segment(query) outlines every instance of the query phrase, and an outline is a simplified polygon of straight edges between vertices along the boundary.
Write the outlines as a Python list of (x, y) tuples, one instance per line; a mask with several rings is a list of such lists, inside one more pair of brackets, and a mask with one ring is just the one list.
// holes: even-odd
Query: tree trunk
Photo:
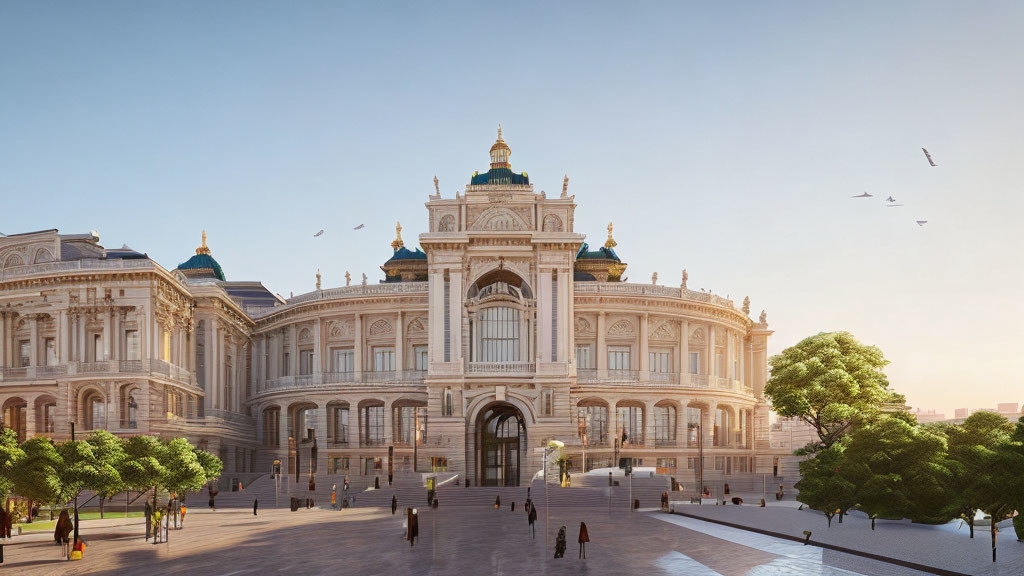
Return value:
[(994, 564), (996, 562), (997, 546), (996, 548), (997, 540), (997, 521), (994, 514), (992, 516), (992, 523), (990, 529), (991, 534), (992, 554), (992, 560)]
[(875, 529), (875, 516), (872, 516), (871, 519), (871, 530), (874, 531)]
[(128, 517), (129, 509), (129, 501), (130, 495), (129, 490), (126, 489), (125, 494), (126, 494), (125, 505), (125, 515), (126, 519)]
[(970, 531), (970, 538), (973, 539), (974, 537), (974, 517), (975, 516), (971, 515), (968, 520), (968, 523)]
[(104, 517), (104, 506), (105, 498), (102, 494), (100, 497), (100, 516), (102, 520)]
[(32, 500), (28, 498), (28, 506), (27, 523), (32, 523)]

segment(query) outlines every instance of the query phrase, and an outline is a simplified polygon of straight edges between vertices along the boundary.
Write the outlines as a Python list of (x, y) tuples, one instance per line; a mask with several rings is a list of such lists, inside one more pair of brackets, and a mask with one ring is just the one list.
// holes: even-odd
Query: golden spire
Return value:
[(604, 247), (609, 249), (614, 248), (617, 244), (613, 237), (613, 222), (609, 222), (607, 227), (608, 235), (606, 243), (605, 242)]
[(200, 247), (196, 249), (196, 254), (198, 255), (202, 254), (209, 255), (212, 253), (211, 252), (207, 245), (207, 234), (204, 229), (202, 232), (202, 243)]
[(402, 227), (400, 222), (396, 222), (396, 238), (391, 244), (391, 246), (395, 252), (404, 247), (404, 242), (402, 241), (401, 234)]
[(490, 149), (491, 163), (491, 168), (510, 168), (509, 157), (511, 152), (510, 149), (503, 139), (501, 126), (499, 122), (497, 139)]

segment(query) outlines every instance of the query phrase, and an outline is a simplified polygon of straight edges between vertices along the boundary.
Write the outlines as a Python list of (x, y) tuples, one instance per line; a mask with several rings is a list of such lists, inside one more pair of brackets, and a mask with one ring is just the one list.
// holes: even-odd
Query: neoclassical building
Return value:
[(352, 282), (282, 299), (255, 282), (229, 281), (204, 240), (194, 256), (170, 271), (131, 248), (105, 249), (96, 235), (63, 235), (54, 230), (0, 237), (0, 402), (3, 424), (26, 436), (68, 437), (71, 422), (82, 432), (103, 428), (119, 434), (183, 435), (223, 457), (228, 472), (268, 471), (276, 459), (287, 474), (345, 474), (359, 482), (403, 468), (461, 473), (475, 485), (518, 485), (541, 468), (542, 449), (549, 439), (563, 440), (576, 468), (609, 467), (625, 460), (691, 478), (701, 449), (708, 477), (771, 472), (773, 457), (763, 388), (767, 378), (767, 322), (749, 318), (748, 300), (738, 309), (731, 300), (688, 288), (685, 270), (680, 287), (624, 282), (626, 266), (617, 253), (610, 223), (605, 243), (594, 250), (574, 228), (575, 197), (569, 194), (567, 177), (557, 198), (535, 193), (527, 173), (513, 172), (500, 128), (487, 172), (474, 172), (463, 193), (445, 199), (435, 190), (426, 203), (427, 224), (414, 251), (404, 245), (399, 225), (380, 283)]

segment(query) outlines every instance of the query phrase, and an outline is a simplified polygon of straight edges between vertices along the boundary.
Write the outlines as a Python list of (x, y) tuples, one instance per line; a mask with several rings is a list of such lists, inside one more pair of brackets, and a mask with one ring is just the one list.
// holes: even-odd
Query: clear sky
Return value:
[[(0, 231), (8, 234), (55, 227), (68, 234), (97, 229), (106, 247), (129, 244), (171, 269), (194, 253), (202, 228), (230, 280), (259, 280), (284, 296), (310, 291), (319, 266), (326, 286), (342, 285), (345, 270), (379, 280), (398, 219), (410, 246), (425, 228), (427, 199), (435, 173), (446, 198), (463, 188), (474, 170), (487, 170), (489, 148), (501, 121), (515, 170), (527, 170), (538, 191), (558, 192), (566, 172), (578, 205), (575, 228), (600, 245), (610, 219), (631, 280), (676, 285), (685, 266), (693, 288), (752, 300), (753, 315), (767, 308), (774, 353), (817, 331), (848, 330), (890, 358), (889, 381), (916, 406), (945, 410), (1024, 401), (1024, 330), (1021, 162), (1024, 121), (1024, 2), (517, 2), (493, 3), (275, 2), (6, 2), (0, 3)], [(929, 168), (920, 147), (928, 147), (939, 167)], [(889, 194), (906, 206), (883, 208)], [(867, 189), (875, 198), (850, 199)]]

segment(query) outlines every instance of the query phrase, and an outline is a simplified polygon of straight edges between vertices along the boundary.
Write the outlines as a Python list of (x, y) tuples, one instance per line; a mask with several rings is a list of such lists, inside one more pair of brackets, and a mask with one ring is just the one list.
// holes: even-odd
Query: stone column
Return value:
[(705, 449), (712, 448), (714, 447), (714, 435), (715, 415), (717, 408), (717, 402), (709, 402), (705, 414), (702, 414), (702, 430), (704, 438), (704, 445)]
[(7, 325), (7, 313), (0, 311), (0, 369), (4, 368), (8, 366), (7, 340), (9, 332)]
[(707, 346), (706, 357), (706, 372), (709, 377), (709, 385), (713, 385), (710, 381), (710, 377), (715, 376), (715, 328), (713, 324), (709, 324), (708, 327), (706, 348)]
[(648, 448), (654, 448), (656, 445), (656, 439), (655, 426), (656, 422), (655, 417), (655, 401), (647, 401), (644, 406), (644, 445)]
[(39, 331), (39, 314), (34, 314), (29, 317), (30, 335), (30, 361), (29, 365), (34, 367), (39, 365), (39, 344), (40, 344), (38, 335)]
[(552, 346), (552, 275), (550, 271), (541, 271), (539, 275), (538, 300), (538, 349), (537, 358), (539, 362), (550, 362)]
[(735, 336), (732, 330), (726, 329), (726, 352), (725, 356), (726, 368), (726, 376), (729, 381), (730, 389), (731, 389), (734, 380), (738, 378), (733, 369), (733, 363), (734, 353), (733, 349), (735, 345)]
[(574, 352), (570, 347), (570, 340), (573, 330), (573, 318), (570, 313), (571, 305), (571, 278), (567, 269), (556, 272), (558, 276), (558, 306), (556, 311), (557, 315), (557, 347), (558, 355), (557, 360), (568, 364)]
[(298, 341), (297, 328), (295, 324), (291, 324), (288, 328), (289, 332), (289, 359), (288, 374), (293, 377), (299, 375), (298, 364)]
[(220, 377), (221, 371), (219, 344), (219, 338), (218, 321), (216, 317), (210, 317), (208, 331), (209, 336), (206, 342), (206, 351), (207, 363), (206, 367), (207, 379), (207, 405), (214, 409), (220, 409), (221, 405), (220, 393), (221, 387)]
[(597, 319), (596, 362), (597, 374), (599, 378), (603, 378), (607, 377), (607, 349), (606, 340), (605, 311), (599, 311)]
[[(365, 343), (363, 333), (362, 318), (361, 314), (356, 313), (354, 322), (355, 328), (353, 361), (354, 359), (354, 382), (362, 382), (363, 378), (363, 364)], [(443, 356), (443, 335), (440, 343), (441, 353)]]
[(428, 324), (429, 336), (429, 357), (431, 363), (444, 362), (444, 319), (443, 315), (444, 309), (444, 280), (443, 269), (434, 269), (429, 272), (429, 320)]
[(451, 348), (450, 361), (457, 363), (461, 367), (463, 363), (462, 332), (462, 314), (463, 310), (462, 299), (463, 294), (462, 279), (462, 274), (460, 270), (456, 268), (449, 269), (449, 279), (450, 285), (449, 293), (450, 299), (449, 308), (450, 316)]
[(689, 328), (688, 320), (683, 319), (680, 324), (680, 339), (679, 343), (680, 357), (680, 384), (687, 384), (689, 381), (688, 375), (690, 371), (689, 366), (689, 348), (688, 344)]
[(395, 342), (395, 373), (398, 380), (402, 379), (404, 368), (404, 345), (403, 314), (400, 310), (396, 315)]
[(150, 358), (149, 338), (147, 328), (147, 313), (145, 308), (140, 308), (137, 313), (138, 330), (140, 341), (140, 358), (144, 361), (148, 361)]
[(639, 319), (639, 381), (648, 381), (650, 377), (648, 334), (649, 315), (646, 313), (642, 313)]
[(312, 371), (315, 381), (320, 381), (320, 378), (323, 371), (322, 362), (322, 320), (318, 317), (314, 323), (313, 336), (314, 340), (313, 357), (313, 366)]
[[(55, 352), (58, 364), (67, 364), (66, 344), (67, 336), (67, 324), (66, 326), (67, 312), (64, 310), (58, 310), (56, 320), (56, 347)], [(0, 366), (4, 366), (1, 358), (0, 360)], [(2, 334), (2, 328), (0, 328), (0, 334)]]
[(393, 413), (394, 408), (392, 402), (386, 400), (384, 411), (384, 435), (385, 445), (390, 445), (394, 443), (393, 426), (394, 422)]
[(105, 310), (103, 316), (103, 334), (102, 338), (103, 346), (102, 354), (101, 358), (105, 361), (111, 360), (111, 342), (113, 329), (112, 328), (112, 316), (109, 310)]
[(122, 315), (123, 313), (121, 309), (115, 309), (113, 313), (113, 335), (111, 355), (112, 360), (120, 360), (124, 359), (124, 355), (122, 352), (122, 340), (123, 336), (122, 327)]

